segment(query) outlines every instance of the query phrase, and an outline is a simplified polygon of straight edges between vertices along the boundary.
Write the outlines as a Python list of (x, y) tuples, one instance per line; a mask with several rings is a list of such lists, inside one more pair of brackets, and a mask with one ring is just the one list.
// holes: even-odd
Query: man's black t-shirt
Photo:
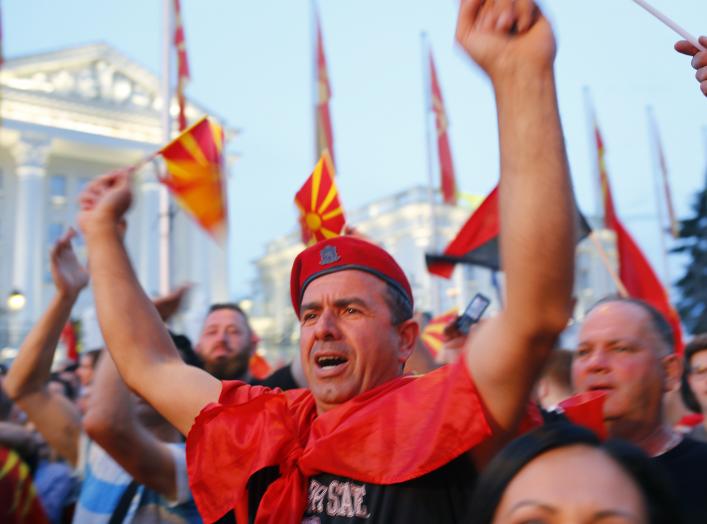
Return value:
[(290, 363), (280, 368), (264, 379), (260, 380), (254, 380), (250, 381), (250, 384), (255, 385), (260, 385), (272, 388), (279, 388), (284, 391), (285, 390), (298, 389), (300, 386), (295, 381), (292, 371), (292, 364)]
[(310, 524), (362, 524), (367, 523), (416, 524), (465, 522), (469, 517), (469, 507), (477, 476), (474, 466), (466, 455), (462, 455), (444, 466), (424, 476), (402, 483), (390, 485), (373, 485), (327, 474), (321, 474), (310, 479), (308, 504), (303, 523)]
[(654, 459), (667, 473), (675, 488), (677, 498), (683, 509), (686, 524), (707, 524), (707, 444), (693, 440), (685, 437), (682, 442), (671, 450), (659, 456)]
[[(310, 479), (307, 508), (302, 520), (303, 524), (406, 524), (453, 523), (464, 522), (468, 519), (472, 492), (477, 479), (477, 473), (468, 455), (462, 455), (444, 466), (426, 475), (403, 483), (388, 485), (369, 484), (329, 474), (320, 474)], [(278, 476), (277, 467), (263, 469), (252, 476), (248, 484), (249, 500), (249, 522), (254, 522), (255, 513), (265, 490)], [(231, 513), (219, 521), (225, 523), (235, 522)]]

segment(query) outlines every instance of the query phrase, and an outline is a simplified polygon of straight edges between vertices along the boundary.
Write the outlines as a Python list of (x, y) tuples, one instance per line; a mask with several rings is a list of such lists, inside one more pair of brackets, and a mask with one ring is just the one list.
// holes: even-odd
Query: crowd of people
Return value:
[[(94, 179), (82, 193), (78, 221), (90, 262), (85, 268), (73, 253), (71, 229), (56, 244), (50, 256), (55, 295), (26, 338), (10, 368), (3, 371), (0, 392), (0, 521), (14, 523), (194, 523), (201, 522), (274, 523), (566, 523), (570, 522), (707, 523), (704, 473), (707, 469), (707, 422), (696, 416), (678, 424), (665, 395), (680, 390), (687, 406), (700, 414), (707, 406), (707, 338), (697, 335), (682, 357), (676, 353), (671, 327), (659, 312), (640, 300), (610, 297), (597, 304), (583, 320), (576, 348), (561, 348), (555, 343), (572, 316), (576, 209), (557, 104), (553, 66), (557, 46), (550, 24), (532, 0), (462, 0), (455, 34), (460, 47), (490, 78), (496, 95), (501, 161), (499, 193), (500, 247), (506, 279), (504, 309), (464, 334), (450, 330), (444, 365), (434, 362), (421, 346), (419, 318), (406, 274), (385, 250), (358, 235), (345, 235), (317, 243), (298, 254), (291, 271), (291, 300), (300, 325), (300, 357), (262, 381), (249, 375), (249, 362), (258, 340), (244, 311), (235, 304), (215, 304), (208, 310), (196, 344), (166, 328), (187, 288), (151, 300), (140, 287), (123, 242), (132, 193), (128, 173), (114, 173)], [(90, 281), (105, 347), (84, 349), (79, 363), (51, 369), (60, 334), (78, 297)], [(690, 56), (703, 92), (707, 95), (707, 54), (683, 41), (675, 49)]]

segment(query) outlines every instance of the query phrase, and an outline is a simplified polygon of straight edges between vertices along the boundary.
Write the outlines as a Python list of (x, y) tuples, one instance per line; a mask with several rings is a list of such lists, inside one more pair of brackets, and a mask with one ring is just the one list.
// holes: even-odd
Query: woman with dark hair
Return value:
[[(707, 407), (707, 332), (696, 336), (685, 346), (684, 357), (685, 364), (681, 384), (681, 395), (685, 405), (694, 412), (704, 414)], [(686, 434), (690, 437), (707, 443), (707, 420), (703, 419), (702, 423), (695, 426)]]
[(471, 524), (564, 524), (568, 522), (607, 524), (679, 524), (683, 522), (670, 487), (660, 471), (640, 449), (621, 441), (611, 440), (603, 443), (589, 430), (564, 422), (544, 425), (514, 440), (491, 461), (480, 478), (473, 499)]

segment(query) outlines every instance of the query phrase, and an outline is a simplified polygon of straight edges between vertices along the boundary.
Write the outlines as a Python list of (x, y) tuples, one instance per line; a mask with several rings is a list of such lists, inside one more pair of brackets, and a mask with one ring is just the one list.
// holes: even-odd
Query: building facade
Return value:
[[(400, 264), (410, 280), (417, 309), (437, 315), (453, 308), (463, 309), (476, 292), (491, 298), (490, 315), (501, 308), (503, 289), (503, 275), (479, 266), (458, 265), (449, 280), (433, 276), (426, 270), (425, 253), (441, 252), (469, 217), (472, 209), (442, 204), (437, 194), (433, 218), (428, 191), (425, 187), (416, 187), (371, 203), (356, 211), (347, 213), (347, 222), (361, 233), (388, 250)], [(291, 305), (289, 287), (290, 270), (295, 257), (303, 248), (298, 231), (267, 243), (265, 254), (255, 261), (257, 272), (253, 295), (246, 303), (249, 308), (254, 328), (262, 340), (262, 347), (272, 362), (281, 362), (290, 359), (298, 346), (299, 325)], [(615, 290), (613, 282), (592, 242), (586, 239), (577, 246), (575, 295), (577, 299), (576, 317), (580, 318), (595, 301)], [(611, 263), (616, 267), (616, 255), (612, 233), (600, 229), (596, 235)]]
[[(114, 169), (132, 166), (164, 145), (161, 121), (162, 100), (157, 77), (107, 45), (97, 44), (29, 56), (6, 61), (0, 73), (0, 270), (0, 348), (15, 347), (46, 306), (53, 293), (48, 256), (50, 247), (68, 227), (75, 226), (78, 193), (93, 178)], [(191, 306), (180, 319), (186, 331), (192, 331), (210, 301), (227, 299), (226, 248), (218, 245), (173, 205), (171, 228), (171, 283), (195, 282)], [(159, 194), (163, 189), (158, 180), (159, 164), (149, 163), (135, 175), (135, 202), (129, 214), (126, 242), (141, 282), (148, 294), (155, 296), (159, 292), (158, 253)], [(90, 315), (92, 300), (90, 290), (83, 293), (74, 311), (75, 316)], [(6, 307), (6, 297), (14, 292), (26, 298), (24, 307), (14, 311)], [(74, 244), (80, 257), (86, 257), (83, 242), (79, 235)], [(188, 115), (192, 121), (203, 113), (198, 107), (189, 106)]]

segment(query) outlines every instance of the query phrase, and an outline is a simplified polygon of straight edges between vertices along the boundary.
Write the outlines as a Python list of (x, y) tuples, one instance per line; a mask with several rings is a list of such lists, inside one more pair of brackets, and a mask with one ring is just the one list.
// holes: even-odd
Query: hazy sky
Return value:
[[(484, 194), (495, 185), (498, 174), (495, 110), (488, 80), (453, 46), (456, 0), (320, 0), (319, 4), (333, 94), (331, 107), (341, 195), (344, 208), (354, 209), (381, 197), (427, 181), (420, 32), (429, 33), (451, 125), (449, 130), (459, 186), (463, 191)], [(680, 216), (688, 215), (694, 192), (703, 186), (707, 161), (707, 99), (700, 92), (688, 59), (671, 50), (677, 36), (629, 0), (548, 0), (542, 4), (555, 25), (559, 43), (557, 75), (562, 116), (578, 200), (588, 215), (596, 208), (588, 124), (582, 87), (589, 86), (607, 147), (607, 162), (618, 212), (663, 275), (655, 202), (652, 153), (646, 122), (646, 105), (652, 105), (659, 123), (670, 172), (675, 205)], [(231, 149), (242, 156), (231, 172), (234, 296), (247, 295), (254, 272), (251, 261), (263, 253), (265, 242), (292, 231), (297, 216), (291, 198), (313, 168), (311, 1), (307, 0), (182, 0), (192, 79), (187, 94), (243, 132)], [(4, 52), (8, 58), (102, 40), (157, 73), (161, 66), (161, 0), (4, 0), (3, 5)], [(693, 33), (707, 33), (707, 2), (703, 0), (653, 0), (654, 4)], [(679, 263), (672, 263), (672, 281), (680, 275)]]

